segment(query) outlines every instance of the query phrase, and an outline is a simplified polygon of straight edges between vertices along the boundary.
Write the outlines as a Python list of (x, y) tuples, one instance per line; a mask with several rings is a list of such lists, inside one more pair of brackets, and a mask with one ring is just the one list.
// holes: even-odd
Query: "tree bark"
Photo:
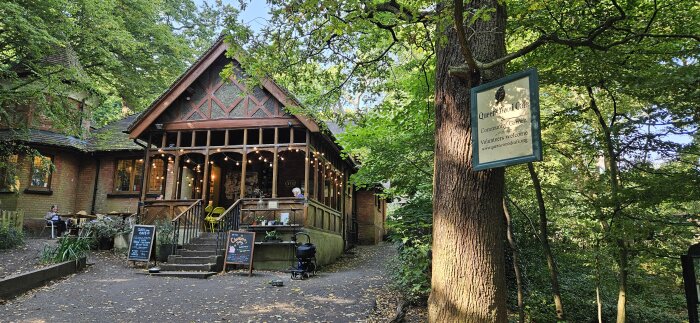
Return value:
[[(505, 271), (503, 241), (505, 231), (502, 206), (504, 179), (504, 170), (500, 168), (476, 172), (472, 168), (472, 156), (469, 88), (479, 84), (481, 79), (477, 74), (468, 79), (462, 79), (449, 75), (448, 68), (464, 63), (452, 24), (443, 24), (438, 27), (436, 66), (435, 170), (433, 200), (433, 212), (432, 284), (428, 307), (430, 322), (507, 322)], [(495, 0), (470, 1), (471, 8), (489, 7), (497, 9), (488, 21), (478, 21), (469, 28), (470, 46), (475, 57), (481, 61), (490, 61), (505, 55), (505, 8)], [(482, 72), (483, 82), (504, 76), (504, 67), (500, 67)]]
[(512, 250), (513, 256), (513, 266), (515, 274), (517, 289), (519, 323), (525, 323), (524, 298), (523, 294), (521, 274), (519, 266), (519, 255), (512, 228), (512, 222), (510, 214), (508, 210), (506, 201), (504, 198), (503, 203), (503, 211), (505, 216), (507, 229), (507, 239)]
[(564, 315), (563, 304), (561, 299), (560, 288), (558, 280), (558, 269), (554, 260), (553, 254), (550, 247), (548, 237), (547, 218), (545, 205), (541, 187), (541, 183), (532, 163), (528, 163), (528, 168), (535, 190), (539, 212), (540, 239), (547, 262), (550, 275), (550, 280), (552, 287), (552, 291), (555, 307), (557, 320), (564, 320)]

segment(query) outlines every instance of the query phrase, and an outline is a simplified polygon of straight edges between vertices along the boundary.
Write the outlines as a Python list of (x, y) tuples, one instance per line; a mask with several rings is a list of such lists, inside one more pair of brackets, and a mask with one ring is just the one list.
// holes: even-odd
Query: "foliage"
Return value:
[(279, 240), (281, 239), (280, 236), (276, 230), (271, 230), (273, 231), (266, 231), (265, 240), (266, 241), (270, 241)]
[(0, 3), (0, 78), (4, 85), (0, 90), (0, 121), (14, 120), (16, 125), (28, 124), (16, 119), (12, 112), (14, 108), (30, 104), (56, 127), (74, 135), (80, 135), (80, 124), (74, 121), (90, 117), (81, 109), (73, 109), (76, 101), (93, 107), (100, 106), (96, 113), (97, 125), (102, 125), (119, 114), (123, 104), (137, 111), (141, 111), (188, 66), (213, 39), (223, 14), (236, 15), (232, 8), (218, 3), (214, 6), (189, 0), (145, 1), (105, 1), (83, 0), (76, 1), (56, 0), (40, 1), (13, 0)]
[(174, 224), (170, 221), (166, 219), (160, 219), (156, 220), (154, 224), (156, 228), (156, 240), (159, 245), (167, 244), (171, 244), (173, 243), (175, 228)]
[(87, 233), (84, 235), (88, 236), (92, 236), (98, 239), (103, 238), (109, 238), (113, 237), (118, 234), (122, 234), (129, 233), (131, 229), (129, 226), (122, 223), (121, 219), (116, 219), (108, 216), (104, 216), (104, 217), (96, 219), (84, 224), (83, 231), (84, 229)]
[(432, 200), (424, 196), (417, 196), (391, 213), (387, 220), (388, 239), (398, 245), (398, 255), (392, 265), (394, 270), (392, 280), (394, 284), (408, 302), (422, 302), (426, 300), (430, 289), (430, 281), (431, 263), (430, 254), (432, 239)]
[(94, 241), (92, 238), (71, 236), (64, 236), (59, 238), (57, 246), (52, 247), (45, 245), (41, 255), (42, 262), (49, 263), (58, 263), (71, 260), (77, 260), (87, 255), (90, 248)]
[(4, 224), (0, 224), (0, 249), (9, 249), (14, 248), (23, 244), (24, 242), (24, 231), (18, 230), (15, 226)]

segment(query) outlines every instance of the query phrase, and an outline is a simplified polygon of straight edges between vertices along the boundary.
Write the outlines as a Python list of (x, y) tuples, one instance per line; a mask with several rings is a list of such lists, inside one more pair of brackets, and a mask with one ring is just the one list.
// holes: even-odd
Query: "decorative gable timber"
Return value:
[[(290, 115), (284, 111), (284, 107), (298, 106), (299, 102), (286, 91), (270, 79), (264, 79), (261, 86), (248, 91), (244, 84), (239, 83), (233, 78), (226, 82), (218, 76), (221, 71), (230, 60), (224, 55), (229, 46), (221, 38), (166, 91), (129, 127), (130, 138), (135, 139), (155, 123), (164, 124), (165, 129), (187, 129), (213, 127), (244, 126), (271, 126), (290, 123), (294, 125), (303, 126), (313, 132), (320, 132), (318, 124), (311, 119), (300, 115)], [(242, 78), (243, 72), (235, 59), (236, 78)]]

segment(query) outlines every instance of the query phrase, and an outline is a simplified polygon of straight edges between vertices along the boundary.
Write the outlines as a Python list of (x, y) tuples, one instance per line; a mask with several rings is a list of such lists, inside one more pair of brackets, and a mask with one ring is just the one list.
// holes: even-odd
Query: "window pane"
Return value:
[(115, 182), (115, 191), (125, 192), (129, 191), (130, 183), (131, 176), (133, 172), (133, 160), (117, 160), (117, 166)]
[(51, 162), (49, 158), (42, 156), (34, 156), (33, 160), (30, 186), (44, 188), (48, 188), (50, 172)]
[(162, 187), (164, 180), (164, 161), (161, 159), (153, 159), (150, 170), (148, 192), (162, 192)]
[(142, 173), (144, 161), (143, 159), (140, 159), (135, 161), (136, 166), (135, 168), (135, 172), (133, 177), (134, 181), (132, 184), (132, 191), (139, 191), (141, 190), (142, 180)]

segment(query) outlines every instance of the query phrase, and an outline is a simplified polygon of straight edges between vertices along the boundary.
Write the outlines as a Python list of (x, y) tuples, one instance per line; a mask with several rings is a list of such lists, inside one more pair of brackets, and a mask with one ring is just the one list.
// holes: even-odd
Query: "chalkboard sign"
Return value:
[(155, 231), (155, 226), (151, 225), (135, 225), (132, 234), (128, 251), (128, 260), (137, 261), (143, 261), (147, 262), (150, 261), (154, 245)]
[(225, 259), (225, 264), (241, 264), (249, 266), (249, 275), (252, 275), (252, 267), (254, 247), (255, 237), (255, 232), (229, 231), (227, 234), (227, 241)]

